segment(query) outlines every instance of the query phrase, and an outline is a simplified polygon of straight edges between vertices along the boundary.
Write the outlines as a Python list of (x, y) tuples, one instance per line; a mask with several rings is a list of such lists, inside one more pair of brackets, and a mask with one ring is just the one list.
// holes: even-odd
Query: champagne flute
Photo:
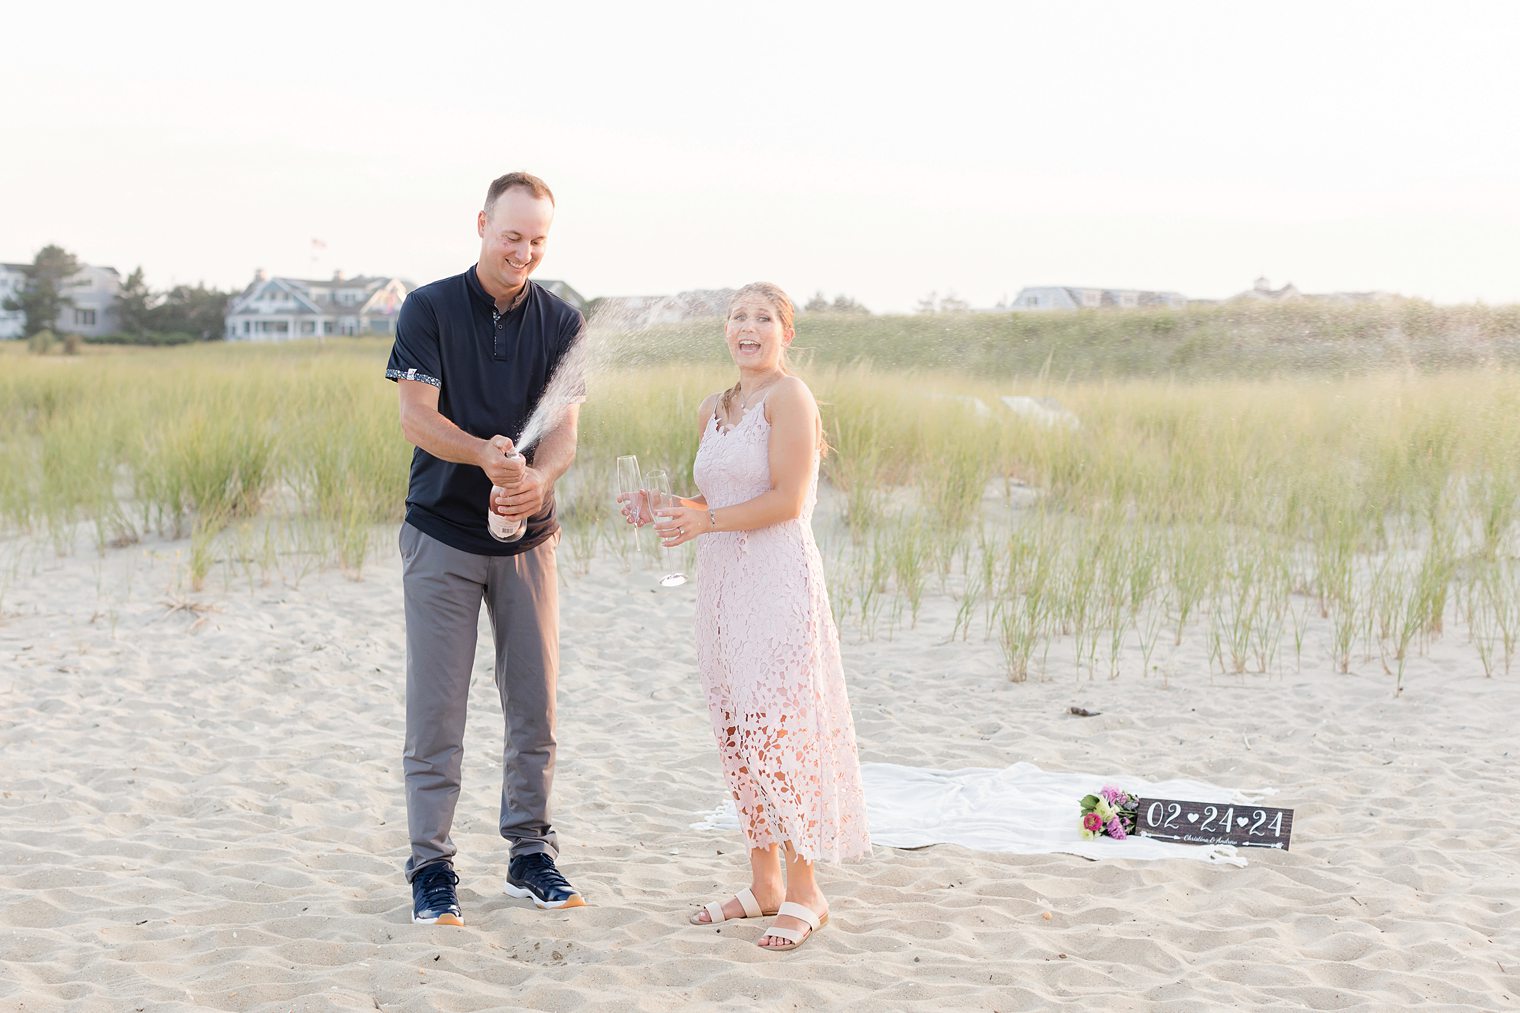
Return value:
[[(645, 474), (645, 487), (648, 497), (651, 517), (656, 510), (679, 505), (676, 499), (671, 493), (668, 473), (663, 469), (655, 469)], [(674, 557), (671, 549), (667, 548), (661, 542), (660, 557), (664, 568), (668, 571), (659, 578), (659, 584), (664, 587), (673, 587), (683, 585), (687, 579), (684, 573), (674, 568), (673, 563)]]
[[(622, 455), (616, 459), (616, 474), (617, 490), (620, 497), (626, 497), (626, 515), (636, 521), (642, 509), (641, 498), (643, 487), (636, 455)], [(630, 522), (629, 526), (631, 543), (634, 551), (638, 551), (638, 525)]]

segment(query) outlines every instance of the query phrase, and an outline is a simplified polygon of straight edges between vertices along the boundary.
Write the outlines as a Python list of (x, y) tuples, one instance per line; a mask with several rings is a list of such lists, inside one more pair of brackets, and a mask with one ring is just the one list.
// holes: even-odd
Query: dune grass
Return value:
[[(1392, 367), (1434, 372), (1490, 365), (1520, 366), (1520, 306), (1437, 306), (1419, 300), (1399, 299), (1373, 303), (1345, 304), (1312, 301), (1278, 304), (1245, 302), (1190, 306), (1183, 309), (1100, 309), (1071, 312), (996, 312), (917, 316), (807, 314), (799, 317), (797, 345), (811, 354), (810, 366), (842, 366), (865, 362), (886, 371), (934, 367), (982, 377), (1052, 377), (1065, 381), (1140, 377), (1196, 380), (1291, 375), (1363, 375)], [(659, 328), (638, 337), (647, 361), (726, 364), (716, 320), (700, 320)]]
[[(821, 403), (831, 449), (823, 468), (827, 515), (819, 524), (838, 621), (857, 636), (882, 636), (919, 622), (927, 596), (948, 595), (957, 613), (945, 636), (995, 640), (1014, 680), (1046, 674), (1053, 644), (1067, 645), (1082, 677), (1148, 675), (1157, 645), (1198, 638), (1218, 672), (1243, 675), (1303, 665), (1307, 624), (1325, 622), (1335, 669), (1375, 660), (1401, 683), (1407, 660), (1458, 625), (1488, 674), (1508, 672), (1520, 633), (1515, 500), (1520, 478), (1520, 371), (1505, 368), (1429, 370), (1411, 367), (1205, 378), (1128, 376), (1073, 379), (1042, 364), (1021, 379), (1000, 372), (876, 364), (822, 355), (823, 324), (808, 333), (816, 352), (805, 373)], [(153, 535), (189, 539), (188, 578), (198, 588), (215, 574), (249, 583), (335, 564), (357, 573), (402, 514), (411, 448), (400, 439), (394, 388), (381, 377), (387, 345), (370, 339), (319, 344), (210, 345), (148, 350), (93, 350), (67, 360), (0, 348), (0, 528), (41, 536), (70, 552), (84, 533), (99, 552)], [(632, 365), (597, 379), (583, 411), (578, 463), (557, 491), (572, 567), (606, 551), (632, 559), (636, 545), (609, 510), (615, 456), (627, 452), (669, 470), (678, 489), (690, 491), (701, 398), (731, 381), (728, 370), (715, 360)], [(1001, 406), (1000, 394), (1054, 398), (1081, 421), (1075, 428), (1044, 428)], [(1479, 330), (1470, 341), (1501, 345), (1504, 333)], [(981, 332), (968, 324), (956, 343), (974, 347)], [(892, 328), (871, 322), (890, 351)]]

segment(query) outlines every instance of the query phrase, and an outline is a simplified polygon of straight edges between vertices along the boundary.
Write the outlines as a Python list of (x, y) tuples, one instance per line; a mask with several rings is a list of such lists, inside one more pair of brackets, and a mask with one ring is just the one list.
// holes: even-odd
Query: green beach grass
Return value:
[[(1407, 659), (1441, 637), (1458, 637), (1491, 676), (1510, 670), (1520, 632), (1515, 500), (1520, 488), (1520, 372), (1514, 363), (1516, 310), (1396, 306), (1247, 308), (1030, 317), (800, 318), (803, 372), (820, 400), (832, 449), (823, 466), (828, 509), (817, 523), (838, 621), (859, 636), (884, 636), (918, 622), (926, 595), (954, 600), (953, 637), (995, 640), (1014, 680), (1045, 674), (1052, 644), (1067, 644), (1084, 676), (1144, 674), (1158, 643), (1197, 638), (1220, 673), (1272, 672), (1302, 665), (1306, 624), (1326, 622), (1336, 669), (1373, 659), (1401, 683)], [(394, 387), (382, 378), (387, 342), (348, 338), (323, 344), (215, 344), (156, 349), (91, 348), (76, 356), (31, 356), (19, 345), (0, 347), (0, 531), (77, 552), (83, 539), (101, 553), (151, 537), (186, 538), (189, 585), (277, 580), (333, 564), (358, 574), (401, 519), (411, 449), (400, 436)], [(688, 492), (702, 397), (732, 381), (712, 324), (628, 338), (643, 360), (596, 379), (583, 411), (579, 459), (558, 492), (572, 567), (604, 552), (629, 557), (633, 543), (609, 506), (615, 456), (635, 452), (645, 467), (664, 466)], [(1081, 424), (1050, 429), (1016, 415), (998, 401), (1013, 394), (1053, 399)]]

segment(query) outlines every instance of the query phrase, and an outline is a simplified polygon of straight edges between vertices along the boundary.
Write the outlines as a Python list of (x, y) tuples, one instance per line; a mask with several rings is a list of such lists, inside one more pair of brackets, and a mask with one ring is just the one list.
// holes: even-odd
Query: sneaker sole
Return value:
[(414, 914), (412, 919), (414, 924), (425, 925), (440, 925), (463, 926), (464, 922), (461, 916), (450, 914), (443, 914), (433, 918), (420, 918)]
[(508, 882), (504, 884), (504, 894), (517, 899), (530, 899), (539, 909), (552, 910), (575, 908), (587, 906), (584, 898), (578, 894), (573, 894), (563, 901), (555, 902), (544, 901), (528, 889), (517, 887)]

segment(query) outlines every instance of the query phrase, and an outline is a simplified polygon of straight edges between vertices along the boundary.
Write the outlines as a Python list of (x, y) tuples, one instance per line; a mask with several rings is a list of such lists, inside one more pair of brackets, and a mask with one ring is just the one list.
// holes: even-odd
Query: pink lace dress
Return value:
[[(854, 730), (843, 677), (837, 632), (830, 610), (821, 559), (810, 526), (816, 501), (819, 460), (815, 458), (802, 516), (760, 530), (707, 533), (697, 540), (697, 660), (724, 771), (748, 848), (789, 843), (804, 860), (834, 862), (869, 854), (870, 844)], [(703, 433), (693, 468), (696, 484), (712, 509), (741, 503), (769, 491), (768, 424), (762, 401), (726, 430), (713, 417)]]

